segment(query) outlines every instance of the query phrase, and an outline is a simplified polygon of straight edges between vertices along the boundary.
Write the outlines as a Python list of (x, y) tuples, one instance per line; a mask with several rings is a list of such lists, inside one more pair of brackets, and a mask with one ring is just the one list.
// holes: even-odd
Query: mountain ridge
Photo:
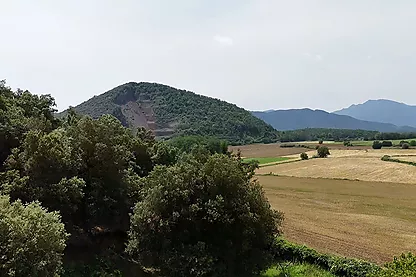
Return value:
[(386, 99), (370, 99), (363, 103), (359, 104), (354, 104), (346, 108), (339, 110), (333, 112), (334, 114), (350, 116), (360, 120), (374, 121), (384, 123), (388, 123), (393, 124), (399, 126), (407, 126), (416, 127), (416, 121), (414, 120), (416, 117), (416, 105), (410, 105), (400, 102), (392, 100)]
[(361, 120), (345, 115), (340, 115), (317, 109), (315, 110), (307, 108), (297, 109), (277, 110), (264, 112), (258, 111), (251, 112), (256, 116), (272, 126), (277, 130), (281, 131), (302, 129), (311, 128), (324, 128), (347, 129), (354, 129), (369, 130), (383, 132), (409, 132), (416, 131), (416, 128), (409, 126), (397, 126), (393, 124)]

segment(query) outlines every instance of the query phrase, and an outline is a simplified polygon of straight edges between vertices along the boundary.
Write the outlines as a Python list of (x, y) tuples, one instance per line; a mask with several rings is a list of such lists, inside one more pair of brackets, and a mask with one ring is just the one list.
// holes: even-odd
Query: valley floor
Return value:
[(291, 241), (307, 245), (320, 251), (369, 260), (378, 263), (383, 263), (391, 260), (394, 255), (398, 255), (403, 252), (416, 252), (416, 185), (379, 182), (372, 182), (307, 178), (268, 176), (257, 176), (264, 188), (272, 206), (285, 213), (284, 236)]

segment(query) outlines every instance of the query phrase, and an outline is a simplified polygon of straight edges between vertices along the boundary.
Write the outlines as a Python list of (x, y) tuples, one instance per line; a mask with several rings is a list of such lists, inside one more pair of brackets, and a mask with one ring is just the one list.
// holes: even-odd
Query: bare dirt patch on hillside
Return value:
[(260, 182), (264, 188), (271, 204), (275, 208), (285, 212), (284, 236), (292, 241), (310, 246), (324, 252), (364, 259), (379, 263), (390, 261), (394, 255), (409, 251), (416, 252), (416, 185), (357, 181), (304, 178), (267, 176), (258, 176)]

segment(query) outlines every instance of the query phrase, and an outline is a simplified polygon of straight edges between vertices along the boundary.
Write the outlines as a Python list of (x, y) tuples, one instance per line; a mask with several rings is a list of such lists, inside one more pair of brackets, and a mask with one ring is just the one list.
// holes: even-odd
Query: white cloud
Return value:
[(220, 44), (226, 46), (232, 46), (233, 44), (234, 43), (232, 38), (227, 36), (226, 36), (217, 35), (213, 37), (214, 41), (215, 41)]
[(367, 56), (367, 60), (369, 60), (373, 58), (371, 57), (373, 56), (369, 55)]
[(322, 56), (318, 54), (317, 55), (316, 53), (315, 58), (317, 61), (321, 61), (322, 60)]

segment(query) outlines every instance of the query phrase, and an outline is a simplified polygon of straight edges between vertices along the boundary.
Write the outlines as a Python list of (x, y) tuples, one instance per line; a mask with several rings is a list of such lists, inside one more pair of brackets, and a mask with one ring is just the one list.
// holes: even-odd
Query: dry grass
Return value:
[(409, 251), (416, 252), (416, 185), (386, 183), (304, 178), (268, 176), (259, 176), (259, 181), (263, 186), (271, 204), (275, 208), (285, 212), (284, 233), (289, 240), (306, 244), (321, 251), (369, 260), (374, 262), (381, 263), (391, 260), (394, 255)]
[[(331, 150), (331, 157), (324, 159), (314, 159), (292, 163), (275, 165), (261, 168), (256, 172), (259, 174), (267, 174), (271, 173), (283, 176), (305, 177), (318, 178), (342, 179), (383, 182), (408, 183), (416, 184), (416, 167), (404, 164), (392, 163), (381, 161), (383, 155), (397, 156), (406, 153), (406, 155), (416, 154), (416, 150), (387, 149), (375, 150)], [(315, 152), (310, 152), (309, 155)]]

